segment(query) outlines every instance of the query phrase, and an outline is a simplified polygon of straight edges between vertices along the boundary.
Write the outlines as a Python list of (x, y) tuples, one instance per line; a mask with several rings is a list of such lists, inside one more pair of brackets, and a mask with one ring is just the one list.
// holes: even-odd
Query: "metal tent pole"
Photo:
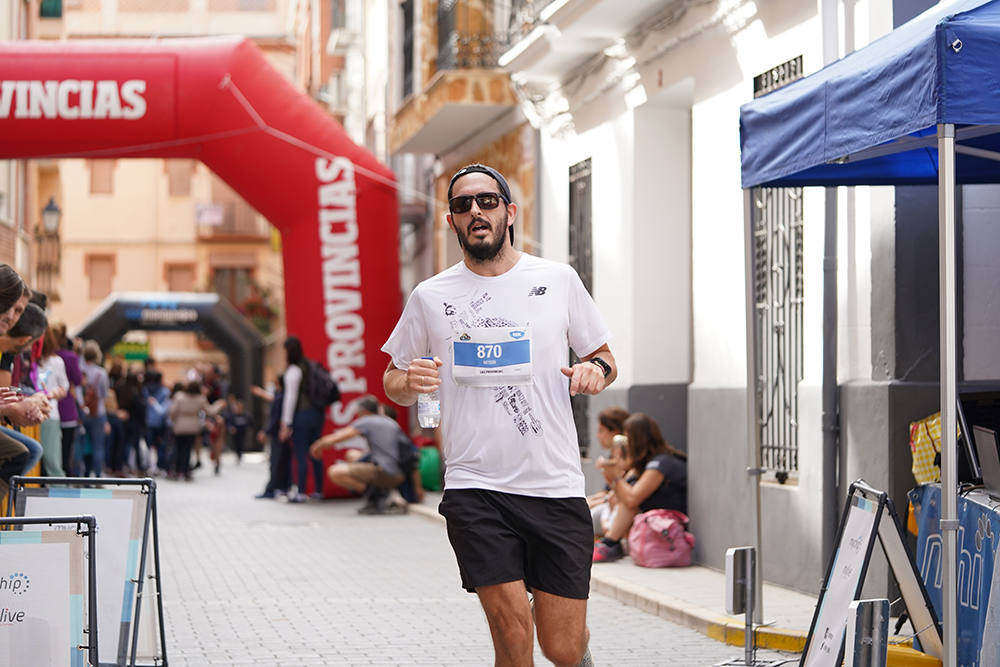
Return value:
[[(821, 471), (822, 479), (821, 506), (821, 564), (829, 562), (834, 552), (840, 511), (839, 466), (839, 443), (838, 326), (838, 187), (825, 187), (823, 280), (823, 323), (821, 413), (822, 443)], [(839, 55), (839, 9), (837, 0), (820, 0), (823, 55), (824, 66), (835, 61)], [(845, 6), (845, 17), (850, 25), (850, 13)], [(853, 50), (853, 41), (849, 40), (847, 51)], [(845, 30), (845, 38), (850, 31)]]
[(763, 563), (760, 484), (761, 456), (759, 442), (757, 394), (756, 341), (755, 253), (752, 189), (744, 187), (745, 268), (746, 350), (747, 378), (747, 473), (751, 486), (752, 504), (752, 545), (755, 550), (754, 583), (753, 614), (755, 623), (763, 623), (762, 567)]
[(939, 168), (938, 174), (939, 198), (940, 383), (942, 499), (940, 527), (943, 543), (943, 559), (944, 571), (942, 593), (944, 656), (943, 667), (955, 667), (957, 662), (957, 531), (959, 522), (957, 515), (956, 386), (956, 280), (955, 275), (956, 239), (955, 232), (956, 216), (955, 193), (955, 128), (953, 124), (939, 124), (937, 128)]

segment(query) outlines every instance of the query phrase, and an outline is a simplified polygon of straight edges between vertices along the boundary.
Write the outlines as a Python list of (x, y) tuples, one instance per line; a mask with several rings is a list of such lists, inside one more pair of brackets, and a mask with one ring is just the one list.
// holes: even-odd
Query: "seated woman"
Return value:
[(610, 489), (616, 496), (618, 508), (604, 537), (595, 544), (593, 558), (594, 563), (618, 560), (625, 555), (620, 540), (627, 534), (636, 514), (653, 509), (670, 509), (686, 513), (687, 474), (685, 454), (675, 449), (665, 442), (655, 421), (643, 413), (634, 413), (624, 423), (626, 440), (624, 462), (609, 462), (601, 468)]
[[(622, 457), (622, 445), (618, 442), (624, 439), (624, 423), (630, 414), (621, 407), (609, 407), (599, 412), (596, 436), (599, 444), (604, 452), (595, 460), (595, 466), (600, 470), (607, 462), (607, 456), (613, 460)], [(609, 524), (615, 503), (614, 494), (606, 487), (587, 497), (588, 505), (591, 510), (595, 536), (603, 536)]]

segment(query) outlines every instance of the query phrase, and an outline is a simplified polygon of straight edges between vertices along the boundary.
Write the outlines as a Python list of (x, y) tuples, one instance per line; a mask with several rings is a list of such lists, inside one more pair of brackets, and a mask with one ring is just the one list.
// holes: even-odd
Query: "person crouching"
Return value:
[(371, 455), (369, 461), (339, 461), (329, 469), (328, 474), (330, 481), (355, 493), (367, 492), (367, 502), (358, 512), (365, 514), (378, 514), (395, 511), (405, 511), (406, 505), (398, 493), (392, 494), (403, 482), (405, 476), (400, 464), (400, 440), (406, 436), (396, 421), (378, 413), (378, 402), (374, 396), (367, 395), (357, 400), (357, 418), (353, 423), (315, 441), (310, 448), (310, 454), (313, 458), (320, 459), (324, 450), (353, 438), (362, 437), (367, 441)]

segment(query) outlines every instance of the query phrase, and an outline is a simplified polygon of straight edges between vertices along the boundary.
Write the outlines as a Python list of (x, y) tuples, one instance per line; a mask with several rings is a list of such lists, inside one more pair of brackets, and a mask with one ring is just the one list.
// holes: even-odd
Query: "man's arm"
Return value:
[(444, 364), (436, 356), (433, 360), (420, 358), (411, 361), (409, 369), (405, 370), (397, 368), (391, 359), (383, 376), (383, 384), (387, 397), (402, 406), (410, 406), (416, 402), (419, 393), (430, 393), (439, 388), (441, 381), (437, 369)]
[[(10, 422), (17, 426), (26, 426), (39, 424), (47, 419), (47, 415), (37, 406), (36, 402), (26, 398), (15, 403), (10, 403), (0, 406), (0, 415), (8, 418)], [(47, 399), (44, 403), (48, 404)]]
[(301, 367), (291, 364), (284, 373), (284, 390), (279, 433), (279, 441), (287, 441), (291, 436), (294, 417), (297, 406), (299, 388), (303, 380)]
[[(595, 395), (601, 392), (617, 378), (617, 368), (615, 360), (608, 345), (604, 344), (596, 350), (582, 358), (582, 361), (571, 368), (567, 367), (561, 368), (562, 373), (570, 378), (570, 395), (580, 394)], [(603, 368), (590, 360), (598, 356), (610, 368), (610, 372), (605, 378)]]
[(310, 447), (309, 453), (312, 458), (320, 458), (322, 452), (326, 449), (344, 441), (361, 436), (360, 432), (352, 426), (346, 426), (315, 441)]

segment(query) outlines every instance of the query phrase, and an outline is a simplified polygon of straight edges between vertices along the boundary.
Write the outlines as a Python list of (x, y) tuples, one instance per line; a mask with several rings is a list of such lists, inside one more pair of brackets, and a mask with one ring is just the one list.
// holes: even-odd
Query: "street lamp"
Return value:
[(42, 211), (42, 220), (44, 230), (49, 233), (55, 233), (58, 229), (61, 216), (61, 210), (55, 202), (54, 196), (50, 196), (50, 199)]
[(49, 299), (58, 300), (56, 288), (60, 270), (60, 251), (59, 228), (61, 216), (61, 210), (55, 201), (54, 197), (50, 197), (48, 202), (41, 212), (41, 229), (36, 232), (37, 239), (36, 278), (36, 287), (49, 295)]

